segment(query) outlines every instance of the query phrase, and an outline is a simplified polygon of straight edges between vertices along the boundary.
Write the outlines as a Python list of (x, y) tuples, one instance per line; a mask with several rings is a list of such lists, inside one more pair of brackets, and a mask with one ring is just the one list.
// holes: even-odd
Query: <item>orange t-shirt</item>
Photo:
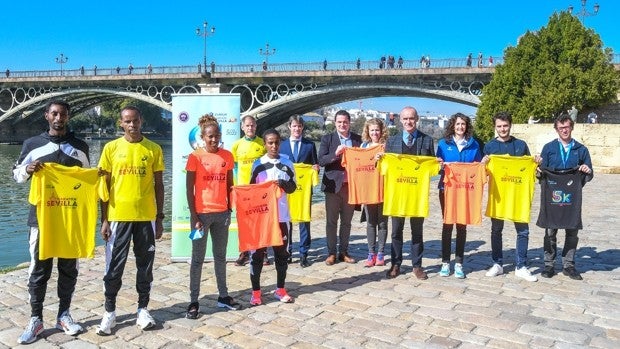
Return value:
[(283, 243), (281, 232), (279, 225), (278, 206), (278, 200), (282, 194), (282, 190), (278, 186), (276, 181), (267, 181), (262, 183), (245, 185), (233, 186), (232, 195), (232, 202), (236, 209), (236, 213), (239, 236), (239, 251), (249, 251), (271, 246), (281, 246)]
[(220, 149), (215, 153), (210, 153), (199, 147), (189, 155), (185, 169), (189, 172), (195, 172), (195, 181), (194, 185), (195, 199), (195, 205), (197, 213), (213, 213), (228, 211), (228, 201), (227, 178), (228, 172), (233, 170), (234, 166), (234, 162), (232, 154), (228, 150)]
[(444, 168), (445, 174), (444, 181), (445, 185), (444, 189), (445, 193), (444, 219), (444, 223), (449, 224), (481, 224), (482, 216), (482, 200), (484, 185), (487, 181), (485, 166), (481, 163), (465, 163), (455, 162), (453, 163), (446, 163)]
[(375, 158), (375, 154), (384, 152), (384, 145), (382, 144), (366, 148), (346, 148), (342, 157), (341, 164), (345, 168), (349, 185), (348, 204), (374, 204), (383, 202), (383, 180), (379, 170), (375, 166), (376, 162)]

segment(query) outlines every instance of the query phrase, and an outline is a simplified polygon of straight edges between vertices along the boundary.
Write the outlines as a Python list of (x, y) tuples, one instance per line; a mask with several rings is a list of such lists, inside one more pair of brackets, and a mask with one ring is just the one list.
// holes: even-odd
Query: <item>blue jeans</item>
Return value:
[[(516, 246), (516, 269), (527, 266), (527, 257), (529, 237), (529, 227), (527, 223), (522, 223), (514, 222), (515, 228), (517, 233)], [(502, 238), (502, 233), (504, 225), (504, 220), (492, 218), (491, 233), (492, 261), (497, 264), (502, 265), (503, 261)]]

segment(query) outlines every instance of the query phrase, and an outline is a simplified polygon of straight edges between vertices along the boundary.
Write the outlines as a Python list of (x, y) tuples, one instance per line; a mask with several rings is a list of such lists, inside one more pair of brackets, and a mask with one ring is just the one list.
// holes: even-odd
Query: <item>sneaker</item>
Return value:
[(379, 252), (376, 257), (375, 266), (384, 266), (385, 264), (385, 258), (384, 254)]
[(461, 263), (455, 263), (454, 275), (456, 278), (463, 279), (465, 278), (465, 274), (463, 270), (462, 265)]
[(516, 276), (530, 282), (535, 282), (538, 280), (536, 276), (533, 276), (529, 270), (528, 271), (527, 267), (524, 266), (515, 270), (515, 276)]
[(582, 276), (577, 271), (573, 266), (570, 266), (563, 269), (563, 274), (570, 277), (571, 279), (576, 280), (583, 280)]
[(28, 325), (25, 330), (22, 334), (16, 341), (20, 344), (29, 344), (35, 341), (39, 335), (43, 332), (44, 328), (42, 320), (39, 317), (35, 316), (30, 318), (30, 320)]
[(274, 293), (275, 298), (279, 300), (281, 302), (287, 303), (291, 303), (293, 302), (293, 298), (290, 296), (288, 294), (284, 288), (277, 288), (275, 292)]
[(112, 312), (105, 312), (103, 316), (102, 320), (96, 332), (99, 335), (103, 336), (110, 335), (111, 333), (112, 327), (113, 329), (116, 325), (116, 316), (114, 311)]
[(442, 263), (442, 265), (441, 269), (439, 273), (440, 276), (444, 277), (448, 277), (450, 274), (450, 264), (448, 263)]
[(496, 263), (484, 274), (488, 277), (494, 277), (503, 274), (503, 267), (500, 265)]
[(249, 252), (241, 252), (238, 258), (235, 262), (235, 266), (243, 266), (248, 263), (249, 259)]
[(56, 328), (65, 332), (66, 335), (74, 336), (82, 332), (83, 330), (82, 326), (74, 322), (68, 310), (67, 310), (57, 319)]
[(253, 289), (250, 301), (250, 305), (253, 306), (257, 306), (262, 305), (261, 292), (261, 290), (258, 290), (254, 291)]
[(191, 303), (190, 303), (187, 309), (186, 316), (184, 316), (188, 319), (197, 319), (199, 315), (200, 307), (199, 303), (197, 302), (193, 302)]
[(237, 310), (241, 309), (241, 305), (235, 301), (232, 297), (228, 296), (224, 297), (218, 297), (217, 306), (221, 308), (226, 308), (230, 310)]
[(139, 308), (137, 314), (137, 318), (136, 323), (140, 328), (142, 330), (147, 330), (153, 328), (156, 324), (156, 322), (149, 312), (146, 308)]
[(377, 256), (373, 253), (370, 253), (369, 252), (368, 257), (364, 264), (364, 267), (371, 267), (375, 265), (376, 257)]

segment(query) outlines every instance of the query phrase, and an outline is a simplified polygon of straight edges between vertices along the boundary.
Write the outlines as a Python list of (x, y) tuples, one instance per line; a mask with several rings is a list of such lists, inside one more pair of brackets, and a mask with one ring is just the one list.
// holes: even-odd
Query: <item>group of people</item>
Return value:
[[(390, 55), (387, 58), (384, 56), (381, 57), (379, 63), (379, 69), (391, 69), (395, 68), (395, 67), (400, 69), (403, 67), (404, 59), (400, 55), (397, 61), (394, 56)], [(359, 60), (358, 58), (357, 65), (357, 69), (359, 69)]]
[[(403, 181), (422, 185), (421, 193), (406, 192), (395, 186), (387, 190), (404, 200), (408, 195), (416, 214), (406, 215), (395, 214), (399, 200), (365, 201), (363, 207), (367, 223), (368, 258), (363, 262), (365, 267), (382, 266), (387, 263), (385, 252), (389, 221), (391, 225), (390, 265), (385, 277), (394, 279), (400, 275), (403, 256), (405, 221), (410, 220), (412, 273), (420, 280), (429, 278), (422, 264), (424, 248), (423, 225), (429, 207), (419, 207), (418, 198), (427, 195), (431, 177), (440, 172), (439, 199), (444, 217), (442, 232), (442, 264), (439, 276), (451, 275), (451, 244), (455, 213), (454, 197), (449, 192), (457, 170), (452, 164), (493, 164), (493, 157), (501, 154), (519, 159), (530, 154), (526, 143), (511, 136), (512, 117), (507, 113), (498, 113), (493, 117), (497, 137), (483, 146), (474, 138), (471, 120), (460, 112), (452, 116), (436, 149), (432, 138), (416, 128), (419, 118), (416, 108), (406, 107), (399, 113), (403, 131), (388, 138), (386, 124), (380, 119), (367, 120), (361, 136), (350, 131), (351, 115), (343, 109), (335, 114), (335, 131), (322, 137), (318, 151), (313, 142), (303, 137), (304, 121), (298, 114), (288, 119), (290, 137), (284, 140), (275, 129), (266, 130), (261, 137), (256, 135), (256, 120), (249, 115), (240, 120), (244, 136), (234, 143), (230, 151), (221, 148), (221, 131), (216, 119), (208, 113), (199, 119), (202, 143), (188, 156), (186, 166), (186, 192), (192, 232), (192, 249), (189, 276), (189, 303), (185, 317), (193, 320), (200, 316), (199, 298), (202, 270), (209, 233), (211, 237), (218, 296), (217, 307), (238, 310), (242, 306), (229, 295), (226, 280), (226, 254), (231, 217), (236, 189), (248, 185), (274, 184), (283, 195), (276, 195), (278, 232), (258, 232), (277, 235), (278, 244), (265, 245), (241, 253), (235, 264), (240, 266), (250, 262), (251, 306), (262, 305), (261, 279), (262, 267), (269, 259), (266, 247), (272, 247), (276, 272), (276, 288), (273, 296), (282, 303), (294, 302), (285, 287), (288, 264), (292, 262), (292, 222), (299, 222), (299, 264), (303, 269), (312, 265), (308, 257), (311, 245), (310, 216), (312, 182), (300, 184), (298, 172), (318, 177), (319, 167), (325, 168), (320, 187), (325, 194), (327, 265), (357, 262), (349, 253), (351, 222), (358, 203), (351, 203), (351, 193), (358, 192), (356, 176), (347, 165), (347, 155), (353, 151), (373, 151), (373, 165), (363, 170), (379, 173), (380, 182), (369, 187), (387, 188), (394, 182), (395, 164), (403, 171), (423, 170), (424, 174), (417, 179)], [(101, 235), (106, 244), (106, 265), (104, 277), (105, 311), (96, 332), (100, 335), (110, 335), (116, 324), (116, 298), (121, 286), (123, 273), (132, 240), (136, 265), (137, 325), (144, 330), (154, 327), (156, 322), (147, 310), (152, 282), (156, 240), (162, 236), (164, 189), (162, 175), (164, 167), (161, 147), (144, 137), (141, 132), (142, 116), (139, 109), (129, 106), (121, 110), (119, 123), (125, 132), (123, 136), (105, 145), (99, 161), (97, 173), (108, 196), (101, 196)], [(88, 145), (68, 130), (70, 107), (65, 101), (53, 100), (46, 105), (45, 114), (50, 129), (27, 140), (13, 169), (13, 178), (20, 183), (40, 174), (49, 163), (86, 168), (90, 166)], [(592, 166), (587, 148), (571, 137), (574, 122), (567, 116), (561, 116), (553, 124), (559, 138), (544, 146), (540, 155), (528, 160), (534, 163), (541, 181), (558, 182), (556, 177), (571, 171), (582, 186), (593, 177)], [(38, 217), (43, 208), (32, 204), (29, 220), (31, 260), (28, 285), (31, 308), (31, 318), (18, 343), (32, 343), (43, 331), (43, 301), (53, 266), (53, 258), (40, 259), (39, 242), (43, 233)], [(545, 228), (543, 277), (554, 277), (558, 227), (567, 231), (562, 255), (563, 273), (573, 279), (582, 279), (574, 265), (578, 230), (582, 228), (580, 211), (569, 227), (557, 225), (557, 207), (545, 207), (552, 218), (539, 216), (538, 225)], [(60, 299), (56, 327), (69, 335), (78, 335), (84, 329), (72, 319), (69, 310), (78, 275), (77, 258), (58, 258), (58, 295)], [(514, 220), (517, 233), (515, 275), (529, 281), (537, 281), (527, 268), (528, 222)], [(502, 232), (505, 219), (492, 218), (491, 240), (493, 265), (485, 275), (494, 276), (503, 274)], [(456, 220), (455, 278), (466, 278), (463, 266), (467, 226)], [(305, 186), (311, 188), (298, 204), (290, 203), (287, 197)]]

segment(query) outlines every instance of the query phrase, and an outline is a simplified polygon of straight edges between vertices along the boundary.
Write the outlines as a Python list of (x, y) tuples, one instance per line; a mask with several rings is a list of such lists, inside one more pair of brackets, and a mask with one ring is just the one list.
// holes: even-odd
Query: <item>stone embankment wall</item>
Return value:
[[(615, 173), (620, 174), (620, 124), (590, 124), (576, 123), (572, 134), (573, 138), (586, 145), (589, 149), (593, 164), (595, 173)], [(553, 127), (553, 124), (547, 123), (543, 124), (514, 124), (512, 128), (512, 135), (527, 142), (532, 154), (539, 154), (545, 144), (558, 137)]]

